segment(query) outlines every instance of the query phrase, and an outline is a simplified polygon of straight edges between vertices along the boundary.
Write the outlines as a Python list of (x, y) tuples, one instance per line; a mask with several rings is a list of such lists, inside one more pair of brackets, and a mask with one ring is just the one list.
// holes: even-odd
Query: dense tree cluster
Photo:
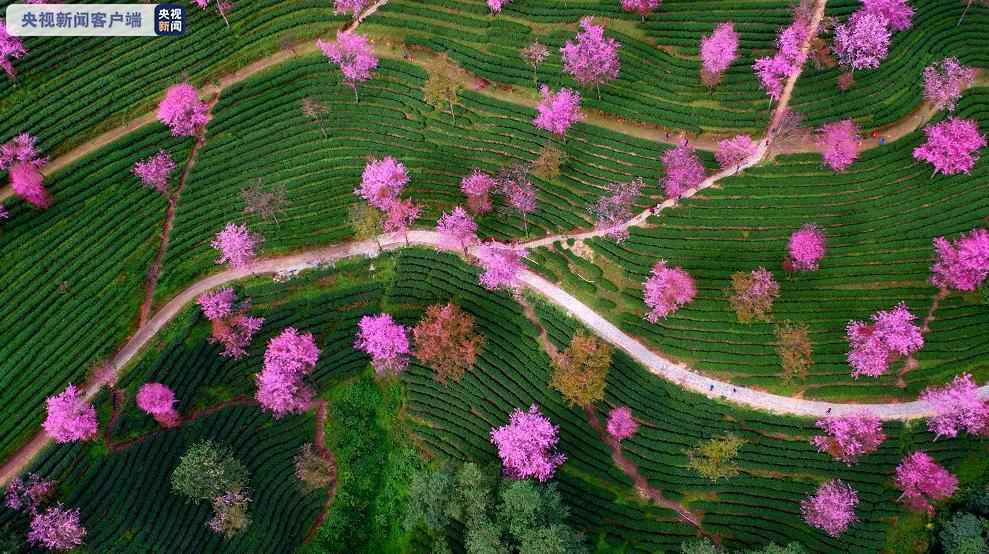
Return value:
[(89, 440), (96, 437), (98, 432), (98, 423), (95, 408), (83, 398), (82, 392), (75, 385), (69, 384), (63, 392), (47, 399), (47, 417), (43, 423), (43, 427), (48, 436), (59, 443), (63, 443)]
[(412, 330), (415, 345), (414, 354), (417, 361), (434, 369), (436, 380), (442, 384), (452, 381), (458, 382), (468, 370), (472, 368), (486, 339), (475, 331), (475, 321), (473, 316), (465, 312), (452, 302), (445, 305), (436, 304), (428, 307), (423, 318)]
[(247, 469), (234, 455), (229, 447), (207, 440), (196, 443), (187, 450), (171, 474), (171, 487), (173, 491), (187, 497), (195, 504), (207, 499), (213, 507), (213, 515), (206, 525), (211, 531), (229, 538), (245, 530), (250, 523), (248, 505), (251, 501), (247, 487), (249, 474)]
[(179, 416), (175, 406), (176, 400), (174, 392), (164, 384), (158, 383), (144, 383), (137, 392), (136, 401), (139, 408), (153, 417), (160, 424), (165, 427), (173, 427), (178, 424)]
[(939, 172), (945, 175), (953, 175), (961, 173), (969, 173), (979, 158), (977, 151), (987, 145), (986, 137), (979, 133), (976, 121), (953, 118), (925, 127), (926, 142), (913, 149), (913, 158), (931, 163), (933, 167), (932, 176)]
[(320, 352), (311, 333), (301, 333), (293, 327), (288, 327), (277, 336), (269, 340), (264, 356), (264, 363), (262, 371), (256, 375), (256, 398), (263, 408), (272, 412), (275, 418), (280, 418), (288, 414), (300, 413), (306, 410), (316, 392), (302, 380), (315, 368)]
[(837, 537), (844, 533), (850, 525), (856, 521), (855, 508), (859, 501), (857, 492), (849, 485), (839, 480), (831, 480), (821, 485), (814, 494), (801, 502), (801, 512), (808, 525), (820, 529), (832, 537)]
[(852, 119), (846, 119), (838, 122), (834, 122), (823, 125), (819, 131), (817, 143), (821, 151), (824, 162), (832, 169), (837, 172), (843, 172), (858, 158), (860, 145), (857, 126)]
[(551, 379), (551, 385), (560, 392), (568, 404), (587, 407), (597, 401), (603, 400), (607, 377), (613, 350), (609, 344), (598, 338), (579, 331), (574, 334), (566, 350), (553, 360), (554, 370)]
[(357, 337), (353, 346), (371, 356), (373, 366), (379, 377), (398, 374), (406, 369), (411, 351), (406, 327), (395, 322), (390, 314), (364, 315), (359, 322)]
[(533, 124), (538, 128), (545, 130), (562, 137), (573, 124), (584, 119), (584, 115), (580, 109), (581, 98), (579, 93), (567, 88), (562, 88), (554, 94), (547, 85), (543, 85), (540, 90), (543, 100), (536, 106), (537, 114)]
[(652, 269), (650, 276), (644, 284), (644, 300), (650, 310), (645, 318), (651, 323), (657, 323), (659, 319), (664, 319), (695, 299), (697, 291), (694, 280), (686, 271), (679, 267), (667, 267), (665, 260), (659, 260)]
[(850, 321), (846, 327), (847, 337), (850, 347), (847, 357), (849, 365), (853, 368), (852, 376), (856, 378), (862, 375), (873, 377), (879, 377), (887, 372), (891, 363), (900, 357), (910, 356), (925, 344), (921, 330), (914, 322), (917, 318), (908, 309), (904, 303), (900, 303), (890, 310), (879, 311), (873, 314), (871, 324), (860, 321)]
[(490, 290), (501, 288), (513, 289), (519, 285), (519, 273), (525, 268), (523, 260), (527, 254), (527, 250), (521, 246), (501, 243), (492, 240), (484, 243), (478, 247), (476, 254), (478, 262), (483, 270), (479, 280), (481, 285)]
[(7, 170), (9, 174), (10, 185), (14, 193), (38, 209), (46, 209), (51, 206), (52, 200), (51, 196), (43, 185), (43, 177), (41, 170), (48, 164), (48, 158), (39, 154), (36, 148), (36, 138), (28, 133), (22, 133), (0, 146), (0, 171)]
[(764, 268), (760, 267), (750, 272), (736, 272), (731, 277), (732, 284), (729, 290), (729, 302), (740, 322), (747, 323), (758, 320), (767, 321), (771, 318), (772, 306), (779, 294), (779, 285), (771, 273)]
[(678, 146), (663, 153), (661, 160), (663, 165), (664, 173), (662, 180), (662, 186), (668, 198), (675, 199), (704, 181), (706, 174), (704, 167), (695, 151), (684, 142)]
[(956, 490), (958, 485), (957, 478), (937, 463), (926, 452), (914, 452), (904, 458), (895, 471), (895, 482), (897, 487), (903, 491), (899, 499), (911, 510), (933, 513), (933, 508), (929, 501), (942, 499), (952, 496)]
[(821, 452), (826, 452), (836, 459), (850, 465), (854, 464), (860, 457), (875, 451), (886, 438), (881, 421), (875, 416), (867, 412), (862, 412), (856, 414), (826, 418), (818, 420), (815, 425), (827, 434), (812, 437), (812, 444)]
[(962, 291), (973, 291), (979, 288), (989, 276), (989, 232), (985, 229), (979, 228), (962, 235), (952, 243), (943, 237), (934, 238), (936, 259), (931, 268), (931, 283), (941, 288)]
[(252, 233), (245, 224), (228, 223), (216, 236), (210, 245), (221, 254), (215, 263), (219, 264), (228, 263), (232, 269), (241, 269), (246, 267), (253, 261), (262, 238), (259, 234)]
[(951, 382), (941, 386), (930, 386), (921, 393), (920, 399), (929, 403), (935, 415), (928, 420), (928, 429), (938, 437), (955, 438), (962, 430), (978, 437), (989, 434), (989, 403), (979, 398), (978, 387), (970, 373), (964, 373), (955, 377)]
[(961, 98), (963, 91), (974, 83), (977, 74), (974, 68), (963, 66), (957, 58), (951, 57), (942, 60), (925, 68), (923, 75), (924, 83), (924, 98), (939, 110), (955, 111), (957, 101)]
[(711, 34), (701, 38), (700, 53), (702, 62), (701, 79), (704, 84), (710, 87), (716, 86), (720, 81), (722, 75), (738, 57), (738, 51), (739, 37), (732, 22), (726, 22), (718, 25)]
[(263, 325), (264, 319), (259, 317), (248, 315), (247, 311), (251, 307), (249, 302), (236, 303), (236, 293), (230, 287), (201, 294), (197, 301), (203, 314), (212, 324), (212, 330), (211, 341), (223, 345), (224, 349), (220, 355), (227, 358), (240, 359), (246, 355), (246, 350), (255, 335)]
[(209, 109), (208, 105), (200, 100), (199, 91), (192, 85), (185, 82), (171, 86), (166, 92), (164, 97), (160, 103), (157, 115), (158, 119), (169, 128), (173, 136), (194, 136), (207, 124), (209, 117), (208, 113)]
[(581, 85), (597, 87), (618, 78), (620, 67), (618, 52), (621, 45), (615, 39), (604, 36), (604, 27), (595, 25), (592, 17), (582, 17), (579, 23), (581, 29), (574, 40), (567, 41), (561, 49), (564, 71), (570, 75)]

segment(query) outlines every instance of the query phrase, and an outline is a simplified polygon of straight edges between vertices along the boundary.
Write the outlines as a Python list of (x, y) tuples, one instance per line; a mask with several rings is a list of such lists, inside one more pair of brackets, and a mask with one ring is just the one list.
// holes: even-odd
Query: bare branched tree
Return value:
[(327, 136), (322, 117), (330, 111), (327, 106), (319, 101), (310, 97), (301, 99), (301, 111), (305, 117), (316, 122), (319, 126), (325, 139)]
[(264, 221), (272, 220), (278, 225), (277, 215), (285, 210), (290, 203), (287, 199), (287, 191), (284, 185), (277, 185), (267, 190), (263, 185), (263, 179), (258, 178), (254, 184), (241, 190), (241, 194), (245, 205), (244, 213), (257, 215)]

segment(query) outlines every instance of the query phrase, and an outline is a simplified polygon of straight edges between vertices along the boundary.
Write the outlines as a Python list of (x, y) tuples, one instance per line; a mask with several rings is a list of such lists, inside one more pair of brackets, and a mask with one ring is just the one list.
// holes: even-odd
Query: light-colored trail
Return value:
[[(683, 364), (675, 363), (654, 352), (637, 339), (629, 335), (568, 293), (532, 272), (522, 271), (519, 279), (522, 286), (540, 294), (576, 319), (600, 337), (622, 350), (657, 376), (712, 399), (728, 401), (739, 405), (781, 414), (815, 417), (853, 413), (866, 408), (883, 420), (905, 420), (928, 417), (933, 413), (926, 401), (878, 404), (843, 404), (792, 398), (738, 386), (702, 375)], [(204, 278), (192, 284), (167, 303), (142, 326), (135, 333), (108, 364), (116, 374), (141, 352), (163, 328), (202, 293), (231, 282), (253, 276), (305, 270), (333, 263), (352, 256), (373, 256), (379, 251), (375, 239), (307, 250), (286, 256), (259, 259), (247, 268), (229, 269)], [(0, 485), (4, 485), (23, 470), (27, 465), (49, 442), (45, 434), (40, 432), (0, 469)], [(408, 245), (430, 247), (442, 250), (440, 235), (433, 231), (418, 230), (408, 232)], [(407, 246), (404, 238), (396, 233), (379, 237), (383, 250), (398, 250)], [(87, 383), (82, 387), (84, 399), (91, 401), (100, 389), (97, 383)], [(989, 398), (989, 385), (979, 389), (984, 398)]]

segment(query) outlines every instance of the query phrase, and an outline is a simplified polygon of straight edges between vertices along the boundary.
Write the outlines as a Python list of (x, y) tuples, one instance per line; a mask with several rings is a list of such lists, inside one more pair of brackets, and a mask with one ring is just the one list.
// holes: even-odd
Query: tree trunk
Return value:
[(968, 0), (967, 4), (966, 2), (966, 7), (958, 21), (956, 25), (956, 26), (960, 26), (963, 20), (972, 4), (974, 0)]

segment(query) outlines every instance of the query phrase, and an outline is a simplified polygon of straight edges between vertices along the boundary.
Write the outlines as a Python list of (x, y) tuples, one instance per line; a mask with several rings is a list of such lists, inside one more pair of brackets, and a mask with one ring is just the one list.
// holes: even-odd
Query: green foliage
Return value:
[(248, 470), (234, 455), (229, 447), (207, 440), (196, 443), (188, 449), (171, 475), (172, 490), (179, 494), (189, 497), (194, 504), (202, 500), (210, 500), (226, 492), (246, 487), (248, 479)]
[(719, 438), (713, 438), (706, 441), (688, 451), (689, 467), (703, 477), (713, 481), (724, 478), (737, 476), (739, 472), (738, 466), (734, 463), (740, 448), (746, 444), (745, 440), (730, 434)]
[(681, 554), (723, 554), (724, 551), (708, 539), (705, 538), (682, 543), (680, 550)]
[(938, 535), (939, 540), (946, 554), (971, 554), (979, 552), (985, 552), (988, 548), (985, 537), (986, 527), (986, 520), (969, 513), (961, 512), (955, 514), (950, 520), (945, 523)]
[(431, 531), (436, 531), (445, 527), (450, 522), (446, 507), (453, 489), (454, 477), (449, 471), (432, 471), (425, 467), (414, 475), (409, 485), (409, 495), (405, 523), (405, 528), (412, 529), (421, 524)]
[[(680, 554), (727, 554), (725, 549), (713, 543), (710, 539), (705, 538), (691, 541), (687, 541), (681, 544)], [(772, 543), (760, 548), (749, 550), (745, 550), (744, 554), (808, 554), (808, 552), (801, 544), (793, 542), (783, 546)], [(738, 554), (742, 554), (741, 550)]]

